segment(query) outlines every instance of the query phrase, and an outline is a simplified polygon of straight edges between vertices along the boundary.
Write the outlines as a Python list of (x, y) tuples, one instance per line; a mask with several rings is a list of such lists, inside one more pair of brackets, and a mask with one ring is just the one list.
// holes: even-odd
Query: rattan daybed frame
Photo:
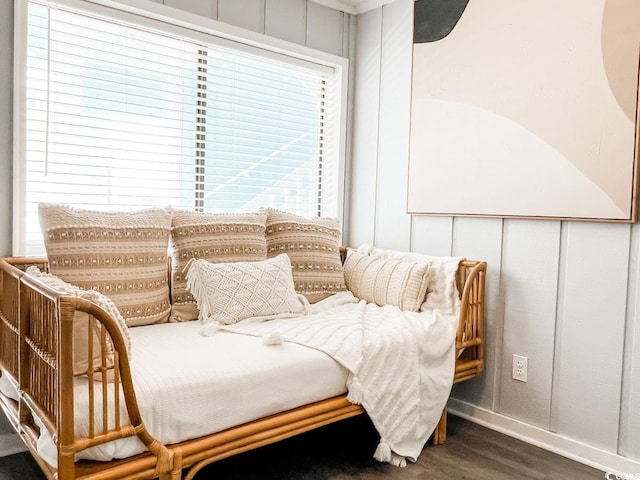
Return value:
[[(30, 264), (46, 269), (46, 259), (0, 258), (0, 368), (20, 393), (20, 402), (15, 401), (0, 394), (0, 405), (47, 477), (52, 480), (89, 479), (102, 480), (159, 478), (163, 480), (192, 479), (201, 468), (218, 460), (290, 437), (324, 425), (364, 413), (362, 407), (349, 403), (344, 395), (331, 398), (244, 424), (218, 433), (172, 445), (163, 445), (149, 434), (142, 420), (137, 403), (124, 341), (116, 322), (102, 309), (83, 299), (60, 295), (23, 271)], [(75, 310), (89, 313), (93, 321), (101, 325), (102, 364), (87, 371), (90, 381), (99, 377), (114, 376), (114, 382), (95, 382), (94, 396), (106, 398), (108, 390), (117, 400), (123, 391), (131, 424), (119, 425), (120, 412), (115, 408), (115, 428), (104, 432), (92, 424), (88, 438), (76, 438), (74, 434), (74, 399), (72, 394), (74, 379), (72, 349), (58, 347), (73, 344), (73, 320)], [(485, 262), (463, 261), (459, 267), (457, 279), (461, 297), (461, 306), (456, 339), (455, 383), (475, 377), (483, 371), (483, 325)], [(146, 446), (149, 452), (124, 459), (107, 462), (89, 461), (74, 461), (75, 452), (113, 440), (136, 435)], [(58, 468), (54, 469), (39, 456), (36, 446), (39, 433), (34, 417), (38, 417), (57, 443)], [(446, 436), (446, 407), (433, 435), (433, 444), (444, 443)], [(104, 350), (109, 336), (115, 348), (114, 367), (108, 367)], [(102, 419), (101, 425), (108, 425), (109, 410), (94, 413)], [(90, 359), (93, 341), (89, 341)]]

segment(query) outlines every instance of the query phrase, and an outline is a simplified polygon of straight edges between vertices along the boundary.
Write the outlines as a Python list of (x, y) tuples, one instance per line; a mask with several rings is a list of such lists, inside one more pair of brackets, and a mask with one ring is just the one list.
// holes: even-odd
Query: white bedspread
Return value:
[(316, 312), (309, 316), (268, 320), (246, 320), (226, 329), (239, 333), (274, 338), (280, 337), (325, 352), (349, 370), (349, 400), (362, 404), (381, 436), (381, 441), (374, 455), (378, 460), (404, 466), (407, 459), (415, 461), (438, 422), (449, 395), (453, 382), (455, 362), (455, 333), (457, 316), (444, 316), (437, 310), (428, 310), (420, 313), (404, 312), (393, 306), (379, 306), (356, 300), (350, 292), (342, 292), (330, 298), (332, 309), (322, 308), (327, 302), (314, 306)]
[[(173, 443), (213, 433), (246, 422), (346, 392), (347, 371), (324, 353), (291, 343), (275, 347), (265, 346), (259, 338), (223, 332), (211, 339), (201, 335), (202, 325), (197, 322), (165, 324), (131, 328), (132, 346), (132, 371), (136, 393), (143, 419), (150, 433), (164, 443)], [(145, 451), (143, 444), (135, 437), (112, 442), (80, 452), (78, 458), (100, 460), (123, 458)], [(85, 376), (76, 379), (76, 433), (82, 436), (88, 432), (87, 382)], [(57, 449), (48, 434), (40, 439), (38, 449), (41, 456), (49, 463), (55, 466)], [(99, 413), (102, 407), (98, 404), (96, 409)]]
[[(155, 325), (132, 328), (132, 374), (142, 417), (151, 435), (164, 443), (174, 443), (216, 432), (249, 421), (346, 392), (348, 383), (350, 400), (363, 405), (382, 438), (375, 457), (402, 466), (406, 459), (415, 460), (435, 427), (451, 390), (454, 368), (454, 345), (456, 318), (429, 311), (419, 313), (403, 312), (393, 306), (382, 307), (357, 301), (349, 292), (342, 292), (312, 306), (312, 316), (256, 321), (248, 319), (232, 327), (236, 333), (217, 331), (211, 336), (201, 334), (207, 329), (197, 322)], [(78, 454), (78, 458), (100, 460), (123, 458), (145, 451), (139, 439), (131, 437), (89, 449)], [(83, 436), (88, 432), (87, 379), (78, 376), (75, 388), (76, 433)], [(49, 436), (43, 434), (38, 445), (39, 454), (52, 465), (56, 465), (56, 447)], [(290, 341), (275, 345), (264, 345), (262, 337), (276, 333)], [(96, 404), (96, 412), (101, 412), (101, 406)]]

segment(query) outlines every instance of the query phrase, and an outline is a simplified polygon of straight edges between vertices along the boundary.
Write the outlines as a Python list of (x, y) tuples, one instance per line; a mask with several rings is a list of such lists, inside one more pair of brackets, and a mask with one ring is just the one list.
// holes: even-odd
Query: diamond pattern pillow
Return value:
[(191, 258), (206, 260), (212, 263), (229, 263), (245, 261), (258, 261), (267, 259), (265, 233), (266, 213), (218, 214), (174, 210), (172, 221), (171, 242), (172, 269), (171, 274), (171, 297), (172, 303), (170, 321), (175, 322), (196, 320), (199, 316), (196, 301), (188, 290), (184, 269)]
[(292, 265), (295, 288), (297, 292), (304, 295), (310, 303), (314, 303), (346, 289), (342, 264), (340, 256), (340, 230), (338, 221), (330, 218), (306, 218), (296, 215), (271, 209), (263, 209), (268, 213), (266, 229), (267, 256), (272, 257), (284, 253), (288, 255)]
[(187, 286), (196, 299), (200, 313), (200, 320), (204, 323), (216, 322), (228, 325), (250, 317), (261, 317), (288, 314), (304, 314), (308, 312), (308, 302), (296, 293), (293, 284), (290, 261), (287, 255), (283, 254), (274, 258), (256, 262), (219, 263), (215, 264), (202, 260), (192, 260), (188, 266)]
[(171, 211), (167, 209), (151, 209), (132, 212), (111, 212), (84, 210), (56, 204), (39, 204), (39, 217), (51, 273), (74, 285), (86, 290), (95, 290), (109, 297), (115, 304), (129, 326), (167, 322), (170, 313), (168, 263), (168, 247), (171, 225)]

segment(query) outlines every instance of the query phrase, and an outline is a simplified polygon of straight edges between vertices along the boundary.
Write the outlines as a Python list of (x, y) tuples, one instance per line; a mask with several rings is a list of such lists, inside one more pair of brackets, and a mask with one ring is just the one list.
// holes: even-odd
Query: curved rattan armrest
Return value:
[[(486, 262), (470, 261), (461, 261), (461, 268), (470, 268), (466, 273), (466, 279), (461, 293), (459, 319), (456, 335), (456, 345), (458, 349), (478, 344), (482, 336), (482, 331), (476, 331), (483, 327), (484, 307), (484, 293), (485, 277), (487, 265)], [(470, 339), (467, 334), (471, 331), (475, 333)], [(471, 321), (474, 325), (469, 325)]]
[[(22, 316), (30, 323), (41, 321), (41, 325), (48, 325), (51, 332), (42, 340), (26, 340), (30, 348), (56, 371), (56, 386), (52, 385), (41, 403), (38, 399), (41, 395), (30, 392), (22, 397), (31, 409), (58, 440), (59, 466), (63, 458), (69, 458), (72, 464), (75, 453), (90, 447), (124, 437), (137, 436), (148, 449), (157, 456), (157, 471), (164, 472), (171, 470), (173, 453), (149, 433), (142, 419), (134, 387), (127, 344), (119, 323), (105, 310), (90, 300), (61, 292), (24, 271), (25, 267), (35, 264), (46, 268), (46, 259), (42, 262), (38, 259), (6, 259), (19, 279), (21, 286), (21, 304)], [(108, 428), (100, 433), (93, 433), (83, 438), (76, 437), (74, 431), (74, 395), (67, 393), (74, 390), (74, 375), (73, 350), (62, 346), (74, 345), (74, 324), (77, 312), (85, 313), (101, 326), (100, 354), (104, 357), (107, 336), (110, 340), (114, 357), (112, 369), (114, 374), (114, 389), (122, 392), (129, 420), (127, 424), (121, 425), (116, 421), (116, 428)], [(95, 395), (105, 395), (107, 387), (103, 368), (102, 386), (96, 389)], [(94, 382), (94, 375), (91, 367), (87, 373), (90, 387)], [(56, 398), (54, 406), (48, 405), (51, 398)], [(41, 349), (38, 342), (44, 342)], [(42, 331), (43, 327), (36, 329)]]
[(102, 308), (89, 300), (77, 297), (68, 297), (73, 298), (75, 309), (89, 314), (104, 326), (111, 339), (114, 349), (118, 354), (118, 369), (128, 415), (133, 431), (123, 430), (124, 436), (131, 436), (134, 432), (142, 442), (150, 451), (158, 456), (160, 462), (166, 465), (159, 470), (165, 470), (173, 454), (162, 444), (149, 433), (142, 419), (135, 392), (126, 343), (118, 322)]
[(31, 266), (35, 265), (46, 269), (48, 265), (48, 259), (45, 257), (5, 257), (0, 260), (18, 268), (22, 267)]

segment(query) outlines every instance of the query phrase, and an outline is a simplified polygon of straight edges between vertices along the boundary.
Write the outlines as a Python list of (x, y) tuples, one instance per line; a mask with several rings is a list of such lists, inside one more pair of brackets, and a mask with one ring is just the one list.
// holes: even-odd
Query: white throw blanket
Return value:
[[(348, 400), (363, 406), (381, 437), (380, 443), (374, 455), (376, 459), (400, 466), (406, 465), (406, 460), (415, 461), (438, 422), (453, 384), (456, 317), (443, 315), (437, 310), (417, 313), (404, 312), (393, 306), (381, 307), (358, 300), (349, 292), (342, 292), (312, 306), (312, 315), (294, 318), (248, 319), (231, 326), (224, 326), (225, 331), (264, 337), (266, 345), (277, 344), (284, 340), (304, 345), (325, 352), (350, 371)], [(211, 325), (203, 328), (204, 335), (213, 335), (217, 327)]]

